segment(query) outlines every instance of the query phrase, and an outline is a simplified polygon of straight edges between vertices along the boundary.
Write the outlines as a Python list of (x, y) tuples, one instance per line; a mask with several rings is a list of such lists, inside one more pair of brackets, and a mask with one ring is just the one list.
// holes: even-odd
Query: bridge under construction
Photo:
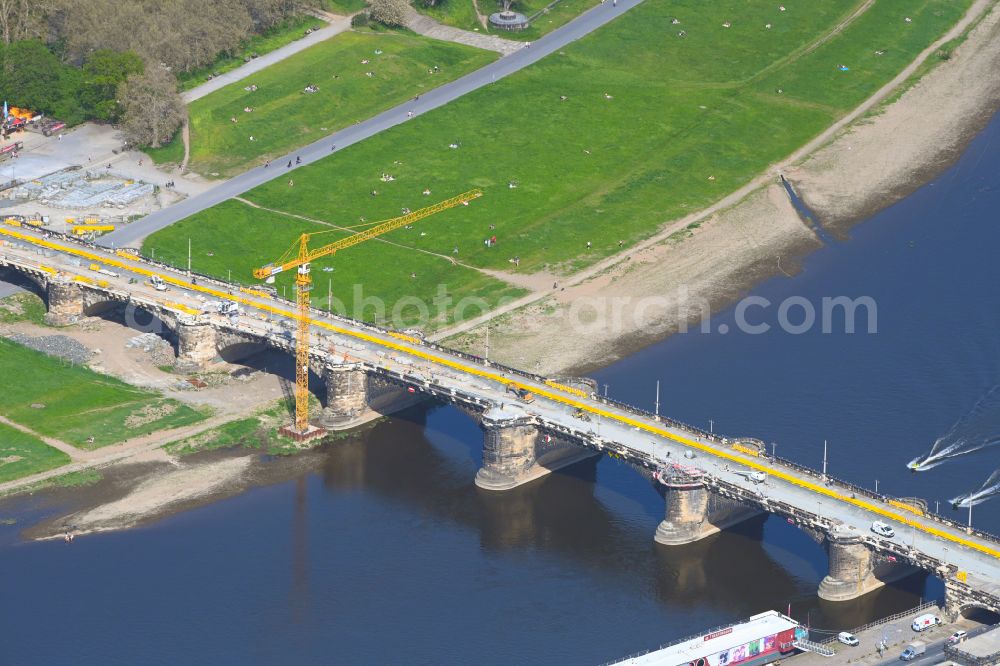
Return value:
[[(923, 570), (945, 581), (947, 612), (955, 616), (972, 606), (1000, 613), (1000, 539), (928, 512), (923, 506), (878, 494), (771, 455), (754, 439), (731, 439), (600, 397), (586, 381), (548, 378), (497, 365), (414, 337), (313, 309), (301, 310), (296, 304), (259, 291), (187, 273), (121, 250), (114, 252), (68, 237), (43, 234), (31, 229), (0, 227), (0, 273), (13, 271), (32, 283), (45, 298), (50, 324), (67, 325), (98, 312), (125, 306), (148, 312), (163, 322), (176, 346), (178, 368), (191, 371), (207, 367), (218, 359), (235, 360), (273, 347), (295, 354), (294, 331), (305, 325), (310, 340), (307, 366), (324, 380), (326, 388), (319, 424), (325, 428), (349, 428), (376, 414), (388, 413), (428, 397), (455, 405), (477, 420), (484, 432), (482, 467), (475, 478), (477, 486), (500, 493), (589, 456), (604, 455), (622, 458), (659, 486), (665, 496), (665, 514), (653, 538), (667, 546), (691, 543), (761, 513), (778, 514), (827, 546), (830, 570), (820, 584), (819, 597), (832, 601), (851, 600), (894, 580)], [(203, 311), (208, 298), (240, 307), (243, 316)], [(880, 535), (870, 529), (876, 520), (895, 528), (895, 537)]]

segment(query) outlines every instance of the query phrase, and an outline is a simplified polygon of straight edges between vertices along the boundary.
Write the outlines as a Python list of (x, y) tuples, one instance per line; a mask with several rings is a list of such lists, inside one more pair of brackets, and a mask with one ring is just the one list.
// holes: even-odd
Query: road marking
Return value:
[[(503, 384), (511, 384), (558, 402), (646, 431), (714, 456), (767, 473), (791, 484), (885, 517), (944, 540), (959, 544), (999, 559), (1000, 550), (961, 537), (929, 525), (925, 525), (901, 514), (884, 509), (868, 500), (844, 495), (836, 491), (725, 450), (716, 448), (626, 415), (617, 414), (564, 395), (509, 379), (493, 372), (406, 346), (367, 333), (308, 318), (311, 325), (363, 340), (472, 375)], [(301, 319), (299, 313), (255, 301), (205, 286), (191, 284), (178, 278), (81, 249), (63, 245), (9, 229), (0, 227), (0, 233), (43, 247), (113, 265), (128, 271), (148, 276), (157, 275), (167, 282), (191, 291), (198, 291), (295, 320)], [(387, 331), (387, 335), (420, 344), (419, 339)]]

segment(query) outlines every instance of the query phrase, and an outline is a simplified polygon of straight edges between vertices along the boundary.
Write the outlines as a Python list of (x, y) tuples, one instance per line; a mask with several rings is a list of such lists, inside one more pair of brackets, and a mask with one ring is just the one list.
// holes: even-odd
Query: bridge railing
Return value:
[[(825, 482), (828, 485), (851, 491), (856, 495), (877, 501), (887, 503), (891, 500), (900, 501), (888, 495), (879, 494), (850, 482), (839, 478), (828, 475), (824, 478), (821, 472), (785, 458), (777, 457), (770, 457), (769, 459), (779, 463), (783, 466), (791, 468), (800, 473)], [(936, 513), (914, 508), (915, 514), (945, 526), (974, 535), (984, 540), (994, 543), (1000, 543), (1000, 536), (975, 529), (969, 530), (967, 525)]]

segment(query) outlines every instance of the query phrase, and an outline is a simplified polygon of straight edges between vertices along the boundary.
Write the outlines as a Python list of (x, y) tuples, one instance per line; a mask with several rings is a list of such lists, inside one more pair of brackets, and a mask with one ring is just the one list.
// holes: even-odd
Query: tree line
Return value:
[(232, 54), (247, 37), (265, 31), (317, 1), (313, 0), (0, 0), (0, 99), (74, 124), (89, 119), (120, 123), (127, 140), (140, 146), (158, 146), (172, 137), (184, 118), (184, 105), (177, 91), (176, 72), (186, 72), (210, 64), (221, 54)]

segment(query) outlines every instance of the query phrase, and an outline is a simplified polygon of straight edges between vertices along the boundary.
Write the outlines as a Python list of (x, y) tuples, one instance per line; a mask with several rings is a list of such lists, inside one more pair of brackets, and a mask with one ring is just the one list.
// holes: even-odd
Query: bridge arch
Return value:
[(48, 305), (48, 295), (45, 281), (43, 278), (16, 270), (10, 267), (0, 266), (0, 280), (7, 283), (21, 288), (38, 296), (47, 307)]
[(1000, 609), (995, 608), (991, 608), (984, 604), (969, 602), (958, 607), (958, 615), (963, 618), (986, 625), (994, 625), (1000, 623)]

